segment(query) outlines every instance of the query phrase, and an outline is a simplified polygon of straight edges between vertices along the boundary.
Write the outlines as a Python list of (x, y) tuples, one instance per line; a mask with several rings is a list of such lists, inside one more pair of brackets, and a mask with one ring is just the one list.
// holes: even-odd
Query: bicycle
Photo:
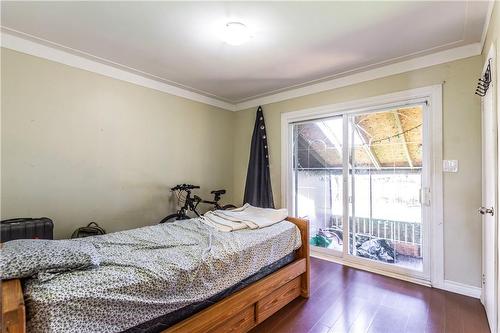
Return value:
[(169, 215), (162, 219), (159, 223), (172, 222), (178, 220), (184, 220), (192, 218), (186, 214), (189, 211), (193, 211), (197, 217), (201, 217), (201, 216), (196, 209), (200, 203), (208, 204), (213, 205), (212, 210), (224, 210), (236, 208), (233, 204), (228, 204), (221, 206), (219, 202), (223, 194), (227, 193), (224, 189), (212, 191), (211, 192), (214, 196), (214, 200), (204, 200), (200, 197), (196, 195), (191, 196), (191, 191), (194, 189), (198, 189), (201, 187), (189, 184), (181, 184), (177, 185), (170, 190), (173, 192), (178, 192), (177, 196), (179, 203), (182, 199), (182, 192), (186, 193), (184, 200), (184, 203), (177, 212)]

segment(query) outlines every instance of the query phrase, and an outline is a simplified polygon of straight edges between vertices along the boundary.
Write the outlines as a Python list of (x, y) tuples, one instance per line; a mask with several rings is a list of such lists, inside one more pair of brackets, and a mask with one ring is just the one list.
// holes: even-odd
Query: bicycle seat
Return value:
[(226, 190), (222, 189), (221, 190), (217, 190), (211, 191), (211, 194), (217, 195), (221, 195), (226, 193)]

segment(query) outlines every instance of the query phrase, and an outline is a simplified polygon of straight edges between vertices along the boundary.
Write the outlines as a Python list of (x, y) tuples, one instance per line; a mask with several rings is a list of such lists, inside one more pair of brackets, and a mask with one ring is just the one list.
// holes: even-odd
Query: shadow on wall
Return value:
[[(175, 197), (167, 186), (155, 184), (129, 184), (123, 188), (127, 188), (127, 197), (117, 197), (112, 207), (99, 207), (89, 214), (93, 214), (92, 219), (105, 229), (107, 233), (132, 229), (156, 224), (165, 216), (170, 213), (175, 211), (177, 201)], [(57, 221), (55, 223), (57, 229)]]
[[(15, 209), (10, 208), (9, 215), (3, 215), (2, 220), (17, 217), (40, 217), (45, 216), (51, 218), (54, 223), (54, 239), (60, 239), (69, 238), (76, 229), (94, 221), (105, 229), (107, 233), (136, 228), (156, 224), (169, 213), (175, 211), (177, 202), (167, 186), (155, 184), (121, 184), (117, 190), (104, 193), (97, 193), (92, 196), (80, 197), (76, 194), (63, 195), (66, 193), (70, 193), (75, 191), (64, 192), (56, 197), (37, 197), (25, 198), (25, 200), (37, 204), (29, 207), (17, 204)], [(8, 205), (13, 198), (2, 197), (2, 207)]]
[[(95, 199), (93, 207), (88, 202), (82, 205), (73, 201), (70, 206), (65, 209), (65, 213), (52, 209), (45, 210), (43, 214), (53, 219), (54, 223), (54, 235), (55, 239), (69, 238), (73, 232), (78, 228), (86, 225), (92, 221), (96, 222), (109, 233), (137, 228), (156, 224), (167, 215), (175, 212), (178, 208), (178, 199), (176, 194), (170, 191), (171, 186), (167, 186), (155, 184), (129, 184), (120, 186), (127, 189), (120, 192), (128, 192), (124, 195), (116, 194), (112, 201), (108, 197), (99, 201), (109, 203), (105, 206), (99, 204)], [(210, 189), (201, 190), (203, 191), (196, 191), (195, 194), (207, 199), (211, 198)], [(200, 204), (198, 208), (198, 212), (203, 213), (210, 209), (209, 205)], [(194, 215), (191, 211), (187, 214), (194, 217)], [(229, 202), (223, 197), (222, 202)], [(73, 219), (78, 215), (78, 220)]]

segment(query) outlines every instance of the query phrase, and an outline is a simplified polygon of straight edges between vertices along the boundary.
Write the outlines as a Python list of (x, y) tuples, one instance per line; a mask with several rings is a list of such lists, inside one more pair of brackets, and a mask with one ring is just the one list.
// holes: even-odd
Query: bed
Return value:
[[(111, 255), (113, 265), (102, 265), (88, 272), (77, 271), (57, 276), (47, 285), (41, 283), (16, 279), (2, 281), (2, 332), (25, 332), (28, 327), (33, 331), (65, 331), (59, 326), (50, 327), (50, 318), (58, 318), (71, 310), (83, 315), (75, 318), (79, 324), (78, 331), (110, 332), (126, 331), (131, 332), (246, 332), (270, 316), (292, 300), (299, 296), (307, 298), (309, 294), (309, 268), (308, 221), (290, 217), (271, 228), (231, 233), (212, 232), (195, 223), (179, 222), (178, 228), (202, 228), (200, 239), (183, 240), (173, 249), (168, 250), (178, 256), (191, 253), (189, 248), (201, 246), (197, 251), (211, 258), (209, 267), (193, 265), (191, 261), (177, 256), (174, 262), (187, 262), (181, 269), (164, 270), (177, 278), (181, 275), (193, 276), (193, 272), (204, 271), (198, 275), (208, 280), (208, 287), (196, 281), (180, 284), (174, 289), (161, 278), (148, 279), (143, 277), (163, 273), (152, 270), (143, 270), (148, 264), (148, 257), (155, 258), (154, 253), (161, 250), (154, 246), (149, 249), (135, 249), (126, 255)], [(108, 251), (109, 242), (117, 241), (120, 245), (135, 246), (136, 235), (126, 232), (117, 239), (98, 236), (95, 241), (102, 252)], [(75, 295), (82, 295), (76, 289), (74, 297), (58, 296), (57, 288), (64, 288), (71, 279), (76, 279), (82, 289), (90, 291), (75, 301)], [(109, 266), (119, 266), (122, 274), (116, 275), (116, 283), (98, 283), (84, 287), (99, 276), (115, 277), (116, 271), (109, 275)], [(156, 236), (165, 227), (155, 226), (146, 231)], [(117, 312), (109, 310), (108, 317), (101, 312), (117, 307), (113, 295), (121, 302)], [(145, 282), (160, 281), (150, 289), (140, 288)], [(139, 280), (134, 278), (138, 275), (129, 273), (137, 269), (141, 272)], [(210, 275), (213, 270), (224, 272), (221, 274)], [(298, 236), (299, 242), (286, 241)], [(225, 256), (218, 256), (220, 246)], [(74, 326), (75, 322), (68, 322), (69, 327)], [(165, 297), (175, 294), (175, 298)], [(139, 266), (135, 264), (143, 259)], [(30, 318), (26, 322), (27, 312)], [(101, 287), (103, 292), (97, 292)]]

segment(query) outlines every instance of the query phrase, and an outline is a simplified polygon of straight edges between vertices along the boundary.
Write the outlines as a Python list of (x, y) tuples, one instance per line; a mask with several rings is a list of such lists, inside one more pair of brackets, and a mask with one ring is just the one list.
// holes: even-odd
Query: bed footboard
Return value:
[(308, 298), (310, 293), (309, 221), (303, 219), (288, 217), (287, 220), (293, 223), (300, 229), (302, 245), (297, 251), (295, 260), (277, 271), (190, 317), (167, 329), (162, 333), (196, 333), (247, 332), (299, 296)]
[(287, 220), (295, 224), (299, 228), (301, 235), (301, 239), (302, 245), (297, 251), (297, 258), (304, 258), (306, 262), (306, 271), (302, 274), (301, 279), (301, 296), (305, 298), (309, 298), (310, 292), (310, 254), (309, 237), (310, 239), (309, 230), (309, 221), (304, 219), (296, 218), (292, 217), (288, 217)]
[[(307, 220), (290, 217), (286, 219), (298, 226), (301, 234), (302, 245), (297, 251), (296, 260), (275, 272), (211, 306), (164, 331), (166, 333), (246, 332), (266, 319), (294, 299), (300, 296), (308, 299), (310, 291), (309, 224)], [(1, 281), (2, 296), (2, 333), (26, 333), (26, 320), (24, 300), (21, 283), (19, 279)]]
[(19, 279), (1, 281), (2, 301), (1, 305), (2, 317), (2, 333), (25, 333), (25, 321), (26, 323), (24, 300), (21, 283)]

